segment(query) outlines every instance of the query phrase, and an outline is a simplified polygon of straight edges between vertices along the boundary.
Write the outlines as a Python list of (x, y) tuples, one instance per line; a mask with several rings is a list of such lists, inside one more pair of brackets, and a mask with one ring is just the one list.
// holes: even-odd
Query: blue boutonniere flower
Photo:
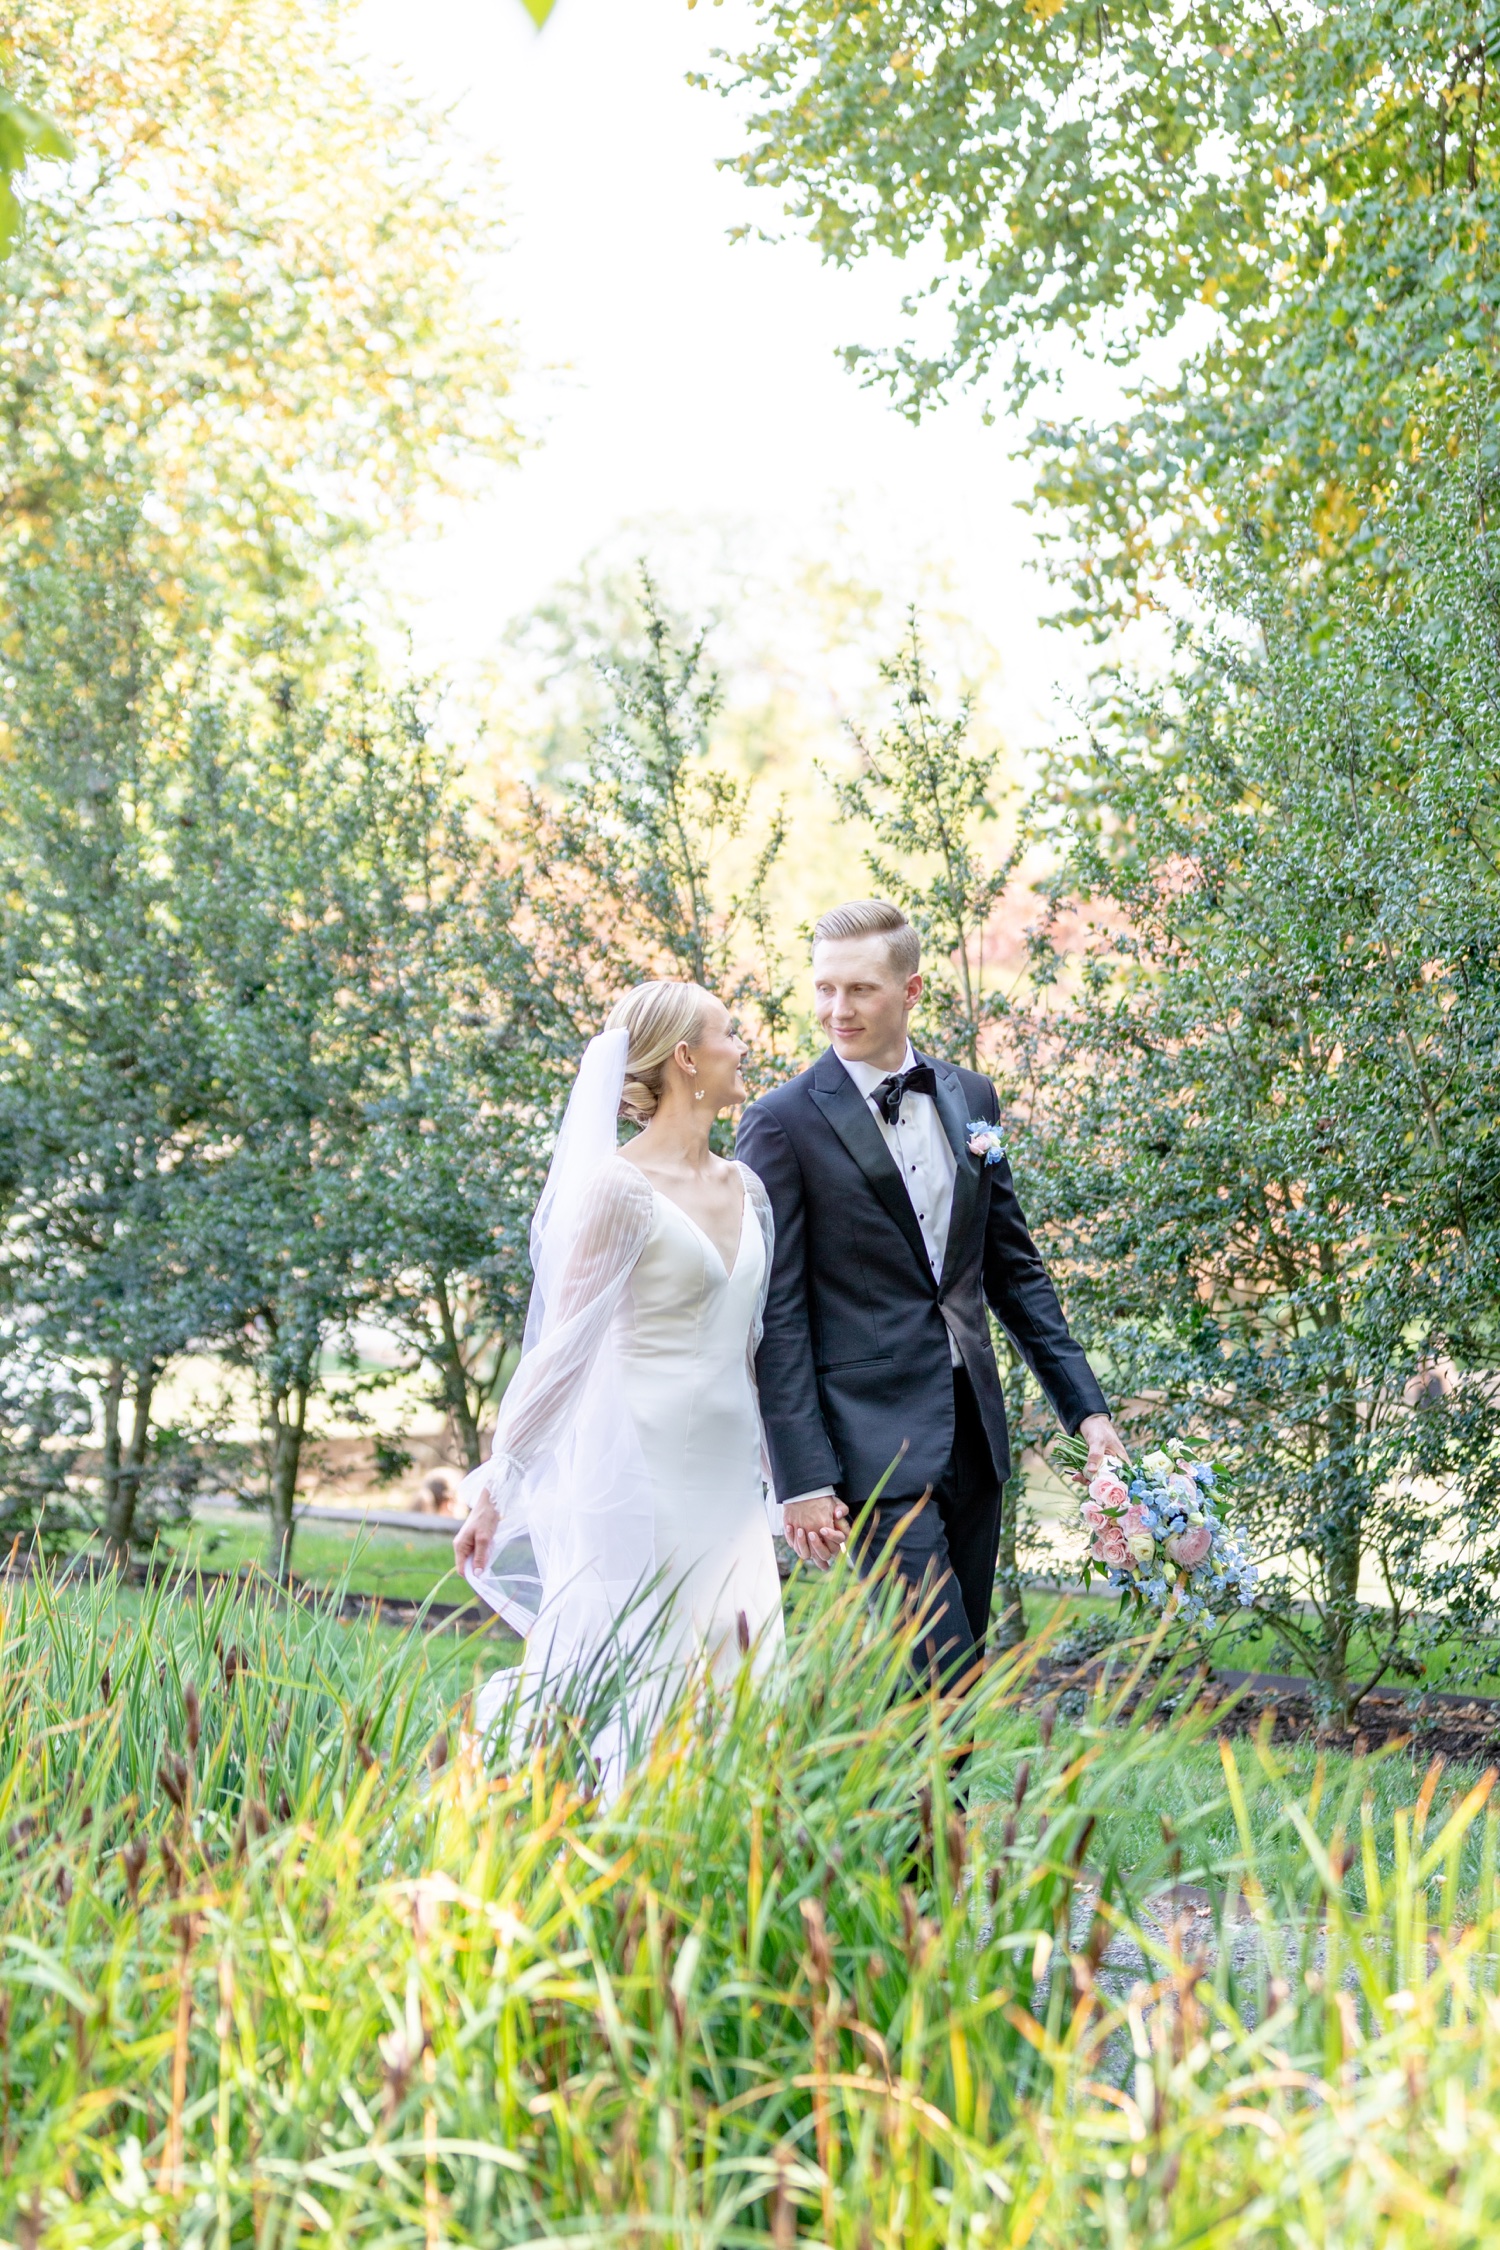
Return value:
[(1003, 1160), (1006, 1153), (1004, 1139), (998, 1127), (985, 1121), (969, 1120), (966, 1127), (969, 1152), (982, 1160), (987, 1167), (995, 1165)]

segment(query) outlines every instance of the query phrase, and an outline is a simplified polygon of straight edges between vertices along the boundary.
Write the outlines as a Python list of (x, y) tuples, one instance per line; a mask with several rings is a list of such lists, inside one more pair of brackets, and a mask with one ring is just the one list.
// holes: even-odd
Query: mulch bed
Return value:
[[(1236, 1736), (1252, 1735), (1266, 1727), (1273, 1744), (1315, 1743), (1317, 1747), (1355, 1755), (1401, 1750), (1422, 1766), (1439, 1757), (1451, 1763), (1500, 1766), (1500, 1699), (1429, 1691), (1414, 1696), (1404, 1689), (1371, 1689), (1360, 1702), (1352, 1729), (1331, 1728), (1321, 1721), (1306, 1680), (1291, 1676), (1215, 1669), (1171, 1700), (1173, 1710), (1196, 1691), (1207, 1710), (1221, 1711), (1220, 1732)], [(1097, 1659), (1078, 1667), (1040, 1666), (1031, 1691), (1037, 1698), (1056, 1701), (1063, 1715), (1083, 1709), (1100, 1677), (1101, 1662)]]
[(1405, 1691), (1372, 1690), (1361, 1700), (1351, 1730), (1320, 1731), (1318, 1716), (1304, 1681), (1272, 1675), (1219, 1672), (1208, 1692), (1236, 1698), (1226, 1717), (1229, 1730), (1252, 1733), (1270, 1712), (1272, 1741), (1288, 1743), (1315, 1737), (1321, 1746), (1358, 1755), (1402, 1747), (1423, 1766), (1438, 1756), (1451, 1763), (1500, 1764), (1500, 1699), (1430, 1692), (1414, 1697)]

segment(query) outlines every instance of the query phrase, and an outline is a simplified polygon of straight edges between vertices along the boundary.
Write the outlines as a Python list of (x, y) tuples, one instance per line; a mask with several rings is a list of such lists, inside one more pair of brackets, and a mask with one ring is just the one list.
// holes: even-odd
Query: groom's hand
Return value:
[(470, 1565), (481, 1573), (487, 1566), (499, 1519), (490, 1496), (486, 1493), (470, 1512), (453, 1543), (455, 1564), (460, 1576), (467, 1576)]
[(847, 1540), (848, 1511), (845, 1503), (830, 1491), (787, 1503), (783, 1512), (785, 1535), (799, 1559), (827, 1568), (842, 1550)]
[(1088, 1446), (1088, 1456), (1084, 1474), (1090, 1480), (1109, 1458), (1129, 1463), (1130, 1455), (1127, 1447), (1107, 1414), (1095, 1414), (1085, 1418), (1077, 1431)]

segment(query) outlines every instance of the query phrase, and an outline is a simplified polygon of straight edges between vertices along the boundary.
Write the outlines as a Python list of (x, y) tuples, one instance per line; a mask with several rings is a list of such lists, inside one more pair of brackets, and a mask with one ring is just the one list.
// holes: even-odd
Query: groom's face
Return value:
[(813, 958), (815, 1015), (838, 1056), (893, 1070), (899, 1067), (906, 1048), (909, 1018), (923, 987), (920, 973), (904, 978), (892, 967), (885, 939), (881, 936), (823, 940), (814, 947)]

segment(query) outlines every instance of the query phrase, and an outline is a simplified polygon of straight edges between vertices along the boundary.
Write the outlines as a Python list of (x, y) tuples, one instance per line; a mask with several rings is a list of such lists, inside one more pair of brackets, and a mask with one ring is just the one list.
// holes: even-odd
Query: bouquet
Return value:
[(1058, 1453), (1082, 1491), (1081, 1515), (1090, 1540), (1083, 1567), (1086, 1587), (1097, 1568), (1113, 1589), (1140, 1604), (1164, 1611), (1170, 1601), (1188, 1622), (1254, 1604), (1257, 1574), (1253, 1560), (1224, 1520), (1230, 1478), (1224, 1470), (1175, 1439), (1148, 1452), (1132, 1465), (1110, 1459), (1088, 1480), (1085, 1476), (1087, 1447), (1077, 1438), (1065, 1441)]

